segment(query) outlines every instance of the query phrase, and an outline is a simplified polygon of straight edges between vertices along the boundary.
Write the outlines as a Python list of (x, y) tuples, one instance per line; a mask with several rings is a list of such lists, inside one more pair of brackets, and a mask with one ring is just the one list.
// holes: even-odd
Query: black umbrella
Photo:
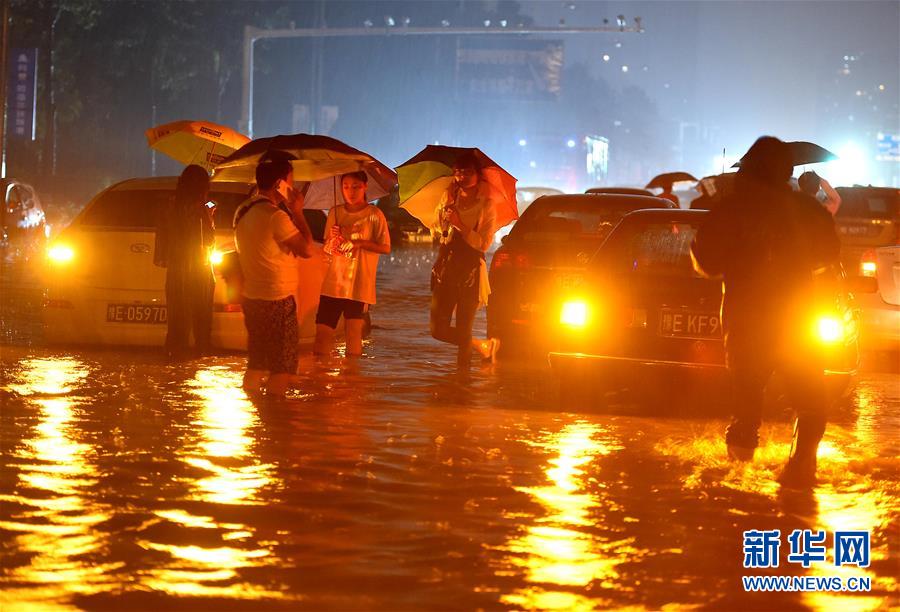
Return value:
[(688, 173), (679, 171), (680, 172), (673, 172), (660, 174), (653, 178), (646, 186), (647, 189), (658, 188), (663, 189), (670, 188), (673, 183), (681, 181), (697, 181), (697, 178)]
[[(785, 143), (791, 152), (793, 165), (797, 166), (830, 161), (838, 159), (838, 156), (817, 144), (805, 141), (792, 141)], [(734, 168), (740, 167), (741, 162), (739, 161), (732, 166)]]

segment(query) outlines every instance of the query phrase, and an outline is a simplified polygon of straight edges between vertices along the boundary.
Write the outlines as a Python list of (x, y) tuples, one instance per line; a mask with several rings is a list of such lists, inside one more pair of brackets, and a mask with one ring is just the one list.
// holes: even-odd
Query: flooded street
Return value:
[[(876, 609), (897, 606), (900, 509), (900, 391), (896, 369), (877, 367), (864, 370), (851, 401), (834, 411), (820, 453), (819, 487), (812, 494), (779, 490), (775, 479), (789, 451), (791, 425), (784, 419), (766, 421), (755, 463), (728, 463), (721, 434), (726, 422), (714, 406), (698, 406), (697, 415), (666, 416), (666, 406), (614, 406), (601, 412), (582, 405), (561, 405), (549, 370), (541, 360), (474, 365), (467, 376), (456, 371), (455, 351), (427, 335), (429, 248), (405, 248), (383, 259), (373, 331), (362, 359), (321, 362), (306, 356), (300, 365), (305, 383), (285, 401), (251, 399), (239, 388), (245, 356), (227, 354), (169, 366), (160, 351), (44, 347), (21, 305), (40, 302), (5, 271), (0, 384), (0, 591), (3, 611), (23, 607), (145, 609), (579, 609), (674, 606), (725, 609), (815, 608)], [(872, 563), (868, 568), (783, 564), (774, 574), (871, 577), (870, 593), (744, 593), (740, 576), (767, 572), (743, 569), (743, 530), (870, 530)], [(484, 333), (483, 311), (475, 328)]]

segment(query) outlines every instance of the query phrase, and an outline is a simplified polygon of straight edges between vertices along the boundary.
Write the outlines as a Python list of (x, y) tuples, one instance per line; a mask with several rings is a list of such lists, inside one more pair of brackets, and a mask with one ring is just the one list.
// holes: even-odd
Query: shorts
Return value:
[(319, 324), (327, 326), (333, 329), (337, 327), (340, 316), (343, 315), (345, 320), (360, 320), (365, 318), (365, 314), (368, 309), (368, 304), (363, 302), (344, 298), (336, 298), (329, 296), (321, 295), (315, 321), (317, 325)]
[(267, 300), (243, 299), (244, 320), (248, 335), (248, 369), (266, 371), (275, 374), (285, 373), (296, 374), (299, 356), (299, 328), (297, 320), (297, 309), (294, 295), (280, 300), (271, 301)]

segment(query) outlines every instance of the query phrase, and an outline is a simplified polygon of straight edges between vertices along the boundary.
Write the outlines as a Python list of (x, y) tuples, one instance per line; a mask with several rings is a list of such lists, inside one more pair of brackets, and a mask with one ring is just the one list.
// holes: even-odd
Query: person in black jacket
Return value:
[(817, 447), (825, 429), (825, 404), (824, 367), (812, 333), (817, 310), (833, 297), (833, 279), (839, 260), (839, 243), (831, 216), (813, 197), (792, 191), (788, 182), (792, 172), (791, 154), (784, 142), (772, 137), (761, 137), (743, 159), (732, 190), (711, 211), (696, 236), (692, 249), (695, 266), (703, 275), (723, 277), (722, 315), (728, 368), (734, 392), (734, 415), (725, 437), (731, 457), (750, 460), (758, 443), (764, 388), (775, 369), (784, 376), (790, 400), (797, 413), (792, 451), (780, 480), (784, 485), (806, 486), (814, 484)]
[(193, 332), (195, 351), (202, 353), (210, 349), (214, 283), (214, 277), (209, 255), (215, 243), (212, 209), (208, 208), (209, 176), (205, 169), (197, 165), (188, 165), (179, 177), (174, 196), (161, 213), (158, 223), (154, 259), (156, 264), (167, 268), (166, 279), (167, 332), (165, 346), (168, 358), (180, 360), (190, 353), (190, 336)]

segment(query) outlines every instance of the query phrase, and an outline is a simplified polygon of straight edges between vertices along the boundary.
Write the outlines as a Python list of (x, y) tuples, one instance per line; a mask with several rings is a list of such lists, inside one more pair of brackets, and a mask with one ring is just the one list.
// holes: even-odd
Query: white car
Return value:
[(876, 248), (863, 257), (863, 275), (877, 278), (878, 292), (862, 293), (857, 295), (857, 301), (861, 309), (861, 345), (865, 349), (900, 351), (900, 245)]
[[(112, 186), (95, 196), (75, 219), (49, 246), (43, 284), (47, 291), (43, 311), (45, 338), (50, 343), (163, 346), (166, 334), (165, 269), (154, 265), (155, 225), (159, 209), (174, 193), (177, 177), (131, 179)], [(241, 183), (213, 183), (209, 199), (216, 204), (216, 248), (212, 255), (216, 276), (212, 333), (213, 346), (224, 349), (246, 350), (246, 333), (236, 287), (228, 282), (228, 265), (234, 266), (233, 214), (239, 204), (247, 198), (251, 185)], [(314, 319), (326, 264), (321, 246), (317, 244), (312, 258), (300, 260), (300, 286), (297, 297), (301, 343), (311, 343), (315, 333)], [(324, 211), (305, 211), (315, 236), (324, 226)]]
[[(519, 216), (538, 198), (545, 195), (563, 195), (562, 191), (558, 189), (550, 187), (534, 186), (528, 186), (524, 187), (518, 187), (516, 191), (517, 211)], [(497, 230), (494, 238), (496, 245), (500, 244), (505, 236), (509, 234), (514, 223), (511, 223)]]

